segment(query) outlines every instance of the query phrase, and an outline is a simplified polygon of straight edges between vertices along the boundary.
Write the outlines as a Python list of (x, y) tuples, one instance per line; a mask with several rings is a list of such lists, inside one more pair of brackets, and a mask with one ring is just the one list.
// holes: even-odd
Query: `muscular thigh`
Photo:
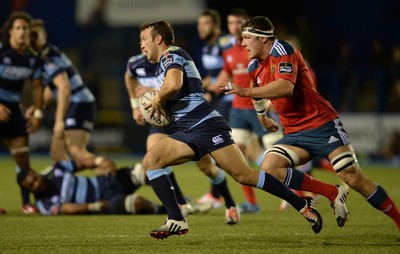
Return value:
[(146, 154), (143, 160), (143, 165), (146, 170), (158, 169), (159, 168), (164, 168), (168, 166), (177, 165), (181, 164), (190, 160), (194, 157), (194, 152), (189, 146), (182, 142), (169, 137), (165, 137), (158, 142), (149, 149)]
[(146, 145), (148, 150), (156, 144), (161, 140), (167, 137), (168, 137), (168, 135), (161, 133), (153, 133), (155, 134), (150, 134), (147, 138)]

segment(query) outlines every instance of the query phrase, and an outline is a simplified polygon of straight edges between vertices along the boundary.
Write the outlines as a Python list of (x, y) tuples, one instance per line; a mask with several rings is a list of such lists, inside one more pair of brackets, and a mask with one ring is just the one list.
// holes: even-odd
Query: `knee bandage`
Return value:
[(298, 165), (299, 163), (299, 158), (297, 154), (288, 148), (284, 146), (280, 145), (273, 145), (272, 147), (265, 151), (264, 156), (270, 153), (272, 153), (280, 156), (284, 158), (289, 162), (291, 167), (294, 167)]
[(14, 148), (10, 149), (10, 153), (13, 155), (20, 153), (25, 153), (30, 151), (30, 148), (28, 146), (24, 146), (26, 147)]
[(334, 169), (336, 172), (338, 174), (344, 170), (358, 163), (358, 161), (356, 157), (355, 152), (351, 151), (347, 151), (349, 152), (344, 152), (334, 157), (331, 161), (332, 164)]

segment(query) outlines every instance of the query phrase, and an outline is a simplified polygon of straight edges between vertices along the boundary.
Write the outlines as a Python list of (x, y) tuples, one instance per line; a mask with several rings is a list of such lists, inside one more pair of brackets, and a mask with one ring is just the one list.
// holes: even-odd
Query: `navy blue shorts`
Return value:
[(160, 128), (153, 126), (149, 124), (150, 126), (149, 134), (148, 135), (160, 133), (158, 134), (164, 134), (169, 136), (170, 135), (178, 131), (178, 129), (176, 125), (172, 121), (171, 125), (166, 128)]
[(214, 117), (216, 118), (211, 118), (188, 130), (180, 130), (169, 136), (186, 144), (194, 151), (195, 155), (196, 156), (192, 159), (196, 161), (205, 155), (219, 149), (229, 145), (234, 144), (234, 141), (231, 134), (231, 129), (228, 123), (224, 118), (220, 117)]
[(313, 157), (318, 157), (322, 158), (328, 155), (337, 148), (345, 145), (349, 145), (350, 143), (347, 133), (344, 129), (342, 124), (339, 119), (335, 119), (315, 129), (308, 130), (302, 131), (295, 133), (287, 134), (280, 140), (275, 144), (284, 144), (294, 146), (305, 149)]
[(7, 138), (14, 138), (24, 136), (28, 136), (26, 129), (26, 120), (18, 104), (2, 102), (0, 102), (2, 104), (8, 107), (11, 111), (10, 118), (8, 122), (0, 122), (0, 137)]
[(96, 112), (96, 107), (94, 102), (90, 102), (92, 103), (71, 103), (68, 110), (65, 121), (65, 129), (82, 129), (87, 131), (90, 132), (93, 130), (95, 120)]
[(247, 130), (252, 131), (258, 135), (256, 136), (262, 136), (268, 133), (261, 125), (259, 120), (258, 119), (256, 110), (236, 109), (232, 108), (230, 112), (229, 122), (231, 127), (232, 128), (243, 129)]

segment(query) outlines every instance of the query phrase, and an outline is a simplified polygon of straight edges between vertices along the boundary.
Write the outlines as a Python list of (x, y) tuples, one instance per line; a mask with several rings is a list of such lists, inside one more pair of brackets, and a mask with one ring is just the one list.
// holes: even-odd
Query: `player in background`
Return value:
[[(126, 88), (129, 94), (132, 110), (132, 116), (137, 125), (145, 125), (144, 120), (140, 112), (138, 98), (146, 91), (157, 89), (158, 83), (156, 79), (156, 75), (157, 63), (149, 61), (143, 53), (129, 58), (124, 78)], [(230, 193), (227, 181), (224, 172), (215, 166), (214, 162), (210, 156), (205, 156), (197, 162), (197, 166), (208, 176), (213, 186), (222, 193), (225, 201), (226, 211), (226, 224), (236, 224), (241, 219), (237, 216), (233, 216), (228, 208), (237, 206)], [(167, 167), (166, 171), (175, 189), (178, 201), (182, 210), (188, 213), (193, 214), (197, 212), (207, 212), (214, 207), (209, 203), (204, 203), (198, 204), (187, 200), (178, 185), (172, 167)], [(173, 125), (167, 128), (158, 128), (151, 126), (146, 143), (146, 149), (149, 150), (155, 144), (162, 139), (172, 134), (177, 131), (176, 127)], [(144, 22), (140, 27), (141, 32), (148, 24)], [(141, 169), (141, 163), (136, 166)]]
[[(13, 12), (5, 22), (1, 30), (2, 34), (0, 50), (0, 134), (9, 150), (17, 166), (17, 175), (24, 170), (31, 169), (29, 150), (29, 139), (28, 134), (36, 131), (41, 127), (42, 111), (42, 95), (43, 89), (40, 77), (40, 60), (37, 55), (29, 46), (29, 39), (30, 25), (32, 18), (27, 12)], [(26, 81), (32, 81), (32, 113), (27, 122), (21, 109), (23, 88)], [(22, 206), (21, 211), (28, 214), (37, 212), (35, 207), (30, 204), (29, 193), (21, 189), (22, 201)]]
[(42, 77), (43, 81), (46, 86), (44, 93), (45, 107), (54, 101), (56, 102), (55, 121), (53, 127), (53, 133), (51, 141), (50, 154), (51, 159), (55, 162), (66, 160), (69, 158), (75, 159), (84, 158), (95, 158), (94, 154), (87, 150), (90, 137), (90, 133), (93, 129), (96, 111), (95, 102), (95, 98), (89, 89), (85, 86), (80, 74), (69, 58), (54, 45), (48, 42), (44, 21), (39, 19), (34, 19), (32, 23), (31, 34), (31, 45), (38, 51), (43, 62), (42, 71)]
[[(217, 78), (224, 64), (222, 55), (223, 51), (235, 45), (235, 38), (230, 34), (226, 34), (221, 31), (221, 18), (218, 12), (212, 9), (206, 9), (198, 18), (197, 26), (199, 38), (205, 43), (202, 49), (202, 64), (207, 73), (207, 76), (203, 78), (203, 85), (206, 92), (206, 97), (210, 104), (214, 108), (228, 121), (232, 104), (233, 96), (229, 95), (227, 96), (222, 93), (217, 94), (212, 91), (216, 90), (214, 86)], [(212, 203), (215, 209), (221, 206), (222, 202), (220, 194), (212, 183), (210, 192), (205, 194), (196, 201), (200, 203)], [(256, 201), (255, 193), (253, 189), (246, 186), (242, 186), (244, 194), (249, 203)], [(204, 167), (202, 161), (198, 161), (199, 167)]]
[[(86, 159), (63, 161), (54, 163), (50, 168), (40, 174), (33, 170), (29, 170), (25, 171), (18, 176), (18, 182), (22, 188), (33, 193), (35, 197), (37, 207), (41, 215), (63, 215), (96, 214), (102, 213), (111, 214), (166, 214), (165, 208), (135, 193), (136, 190), (141, 187), (132, 168), (126, 167), (117, 169), (114, 162), (105, 158), (99, 166), (92, 157)], [(110, 170), (110, 173), (91, 177), (83, 176), (76, 176), (75, 173), (84, 169), (96, 168), (99, 167), (105, 169), (100, 171)]]
[[(339, 227), (345, 226), (348, 214), (346, 204), (347, 192), (343, 186), (338, 187), (318, 181), (303, 172), (292, 169), (297, 165), (306, 163), (314, 157), (327, 157), (332, 164), (339, 178), (363, 196), (372, 206), (388, 215), (396, 224), (400, 231), (400, 213), (398, 207), (388, 195), (382, 186), (367, 178), (362, 171), (353, 148), (339, 118), (338, 112), (317, 92), (309, 70), (306, 66), (302, 55), (298, 50), (285, 41), (277, 39), (274, 34), (274, 26), (268, 18), (261, 16), (256, 16), (247, 20), (243, 26), (243, 40), (242, 44), (248, 52), (251, 59), (248, 70), (253, 82), (253, 86), (249, 88), (242, 88), (234, 84), (221, 84), (220, 88), (231, 94), (254, 98), (264, 98), (259, 101), (271, 100), (280, 117), (284, 130), (284, 137), (275, 145), (267, 151), (261, 167), (262, 171), (269, 172), (290, 188), (310, 191), (327, 197), (330, 201)], [(265, 126), (267, 123), (262, 121)]]
[[(174, 32), (170, 24), (164, 21), (148, 24), (141, 34), (141, 47), (150, 61), (157, 61), (158, 65), (157, 74), (157, 81), (161, 82), (158, 91), (151, 103), (144, 109), (149, 110), (150, 118), (154, 114), (160, 114), (162, 110), (169, 110), (178, 129), (174, 134), (162, 139), (147, 152), (143, 160), (143, 166), (153, 189), (167, 210), (168, 216), (167, 221), (159, 228), (151, 231), (150, 235), (155, 238), (162, 239), (174, 235), (187, 234), (189, 227), (180, 210), (174, 190), (165, 170), (167, 166), (180, 164), (192, 160), (197, 160), (206, 154), (210, 154), (221, 167), (237, 181), (244, 185), (254, 186), (286, 200), (307, 219), (316, 234), (322, 229), (322, 219), (318, 211), (313, 208), (312, 200), (308, 198), (301, 198), (296, 195), (274, 177), (262, 171), (256, 171), (249, 167), (239, 149), (232, 138), (230, 133), (231, 129), (224, 117), (211, 107), (205, 98), (201, 77), (191, 57), (181, 48), (174, 45)], [(277, 125), (270, 119), (268, 129), (276, 129)], [(234, 206), (231, 210), (236, 212)]]

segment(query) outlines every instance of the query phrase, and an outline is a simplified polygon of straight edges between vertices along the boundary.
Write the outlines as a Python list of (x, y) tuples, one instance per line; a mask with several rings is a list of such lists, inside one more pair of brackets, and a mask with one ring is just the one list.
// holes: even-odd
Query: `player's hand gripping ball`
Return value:
[(156, 127), (164, 128), (169, 126), (171, 123), (171, 119), (172, 119), (171, 115), (167, 110), (163, 109), (162, 108), (161, 113), (159, 117), (158, 117), (157, 113), (153, 114), (152, 118), (151, 116), (150, 118), (150, 113), (151, 109), (146, 109), (145, 110), (146, 106), (150, 105), (156, 93), (155, 91), (148, 91), (150, 92), (146, 92), (140, 96), (139, 101), (139, 108), (142, 115), (146, 122)]

